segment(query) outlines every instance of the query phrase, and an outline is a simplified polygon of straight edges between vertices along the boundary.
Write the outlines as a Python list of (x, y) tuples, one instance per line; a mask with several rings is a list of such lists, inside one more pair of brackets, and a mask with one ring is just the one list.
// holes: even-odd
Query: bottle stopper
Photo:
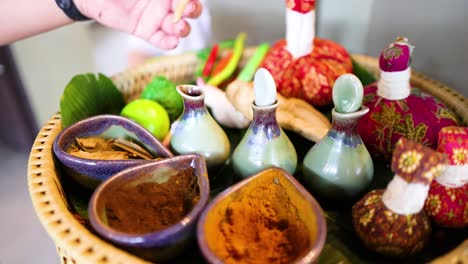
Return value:
[(335, 82), (333, 88), (332, 96), (335, 107), (335, 111), (341, 113), (349, 113), (357, 111), (361, 107), (363, 99), (363, 86), (361, 82), (355, 75), (351, 74), (342, 74)]
[(261, 67), (256, 73), (254, 78), (255, 106), (268, 106), (274, 104), (276, 101), (276, 85), (274, 80), (272, 76), (269, 71)]

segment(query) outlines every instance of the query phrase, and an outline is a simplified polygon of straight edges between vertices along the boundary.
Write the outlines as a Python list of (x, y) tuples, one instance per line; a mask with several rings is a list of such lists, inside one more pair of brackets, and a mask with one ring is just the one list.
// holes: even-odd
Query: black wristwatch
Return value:
[(73, 1), (74, 0), (55, 0), (60, 9), (70, 18), (73, 20), (78, 21), (82, 21), (89, 20), (89, 18), (85, 16), (78, 10)]

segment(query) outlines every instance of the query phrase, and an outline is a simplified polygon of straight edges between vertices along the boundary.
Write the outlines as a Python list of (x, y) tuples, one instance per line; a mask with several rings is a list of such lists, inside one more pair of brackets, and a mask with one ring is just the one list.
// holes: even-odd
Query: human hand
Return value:
[(186, 37), (190, 32), (190, 26), (184, 18), (196, 18), (201, 14), (202, 8), (202, 4), (197, 0), (190, 0), (185, 8), (182, 19), (175, 23), (173, 21), (174, 11), (179, 0), (74, 0), (74, 3), (82, 14), (106, 26), (129, 33), (149, 42), (158, 47), (164, 49), (172, 49), (178, 46), (180, 38)]

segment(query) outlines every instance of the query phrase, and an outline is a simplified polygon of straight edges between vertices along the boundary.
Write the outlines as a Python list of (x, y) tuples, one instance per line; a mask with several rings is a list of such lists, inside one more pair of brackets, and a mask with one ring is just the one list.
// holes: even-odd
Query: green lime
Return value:
[(125, 106), (121, 111), (121, 115), (130, 119), (136, 122), (145, 128), (153, 134), (158, 140), (163, 140), (169, 131), (170, 125), (168, 113), (166, 111), (161, 105), (154, 101), (147, 99), (136, 99)]
[(149, 84), (145, 88), (140, 98), (146, 99), (150, 99), (160, 104), (167, 112), (169, 116), (171, 122), (175, 121), (181, 114), (183, 110), (183, 102), (182, 98), (178, 93), (176, 89), (176, 85), (163, 76), (155, 76)]

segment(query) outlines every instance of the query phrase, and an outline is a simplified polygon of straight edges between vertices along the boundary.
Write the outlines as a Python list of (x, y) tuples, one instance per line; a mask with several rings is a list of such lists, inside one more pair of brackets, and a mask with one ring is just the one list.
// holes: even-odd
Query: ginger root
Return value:
[(225, 92), (219, 88), (206, 84), (201, 78), (197, 80), (197, 85), (203, 88), (205, 92), (205, 104), (211, 108), (214, 118), (222, 125), (226, 127), (243, 129), (249, 126), (251, 119), (247, 119), (245, 115), (236, 110), (226, 97)]
[[(330, 121), (320, 112), (303, 100), (295, 98), (286, 98), (277, 93), (277, 99), (279, 103), (277, 111), (277, 119), (280, 126), (284, 129), (293, 131), (301, 135), (307, 139), (316, 142), (326, 135), (331, 126)], [(251, 105), (255, 98), (253, 84), (237, 80), (228, 85), (226, 89), (226, 96), (227, 98), (237, 110), (250, 120), (253, 118), (253, 113)]]

